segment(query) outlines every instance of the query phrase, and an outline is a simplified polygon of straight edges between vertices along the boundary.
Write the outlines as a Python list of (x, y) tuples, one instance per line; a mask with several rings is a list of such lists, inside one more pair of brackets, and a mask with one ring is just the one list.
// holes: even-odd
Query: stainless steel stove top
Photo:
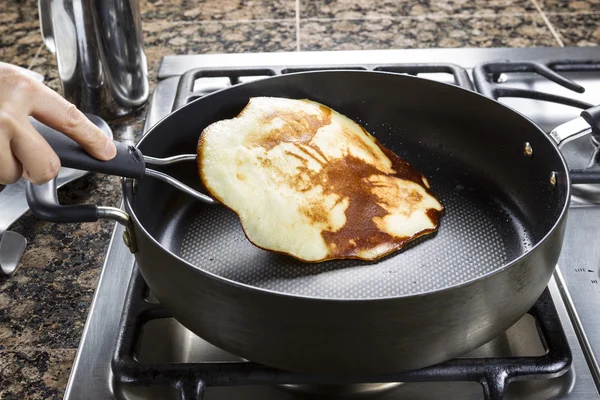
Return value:
[[(564, 375), (555, 379), (511, 383), (508, 398), (563, 399), (600, 399), (597, 383), (600, 379), (596, 356), (600, 354), (600, 246), (600, 206), (590, 201), (590, 195), (572, 200), (564, 246), (557, 270), (549, 288), (573, 355), (573, 367)], [(544, 49), (466, 49), (400, 50), (353, 52), (287, 53), (187, 56), (171, 56), (164, 59), (159, 71), (160, 81), (153, 94), (145, 126), (145, 131), (171, 111), (180, 74), (198, 67), (215, 68), (260, 66), (275, 67), (329, 64), (343, 65), (369, 63), (380, 64), (430, 62), (451, 62), (470, 70), (478, 63), (491, 60), (584, 59), (600, 58), (597, 49), (548, 48)], [(178, 396), (172, 389), (136, 388), (119, 384), (113, 379), (110, 365), (127, 288), (134, 266), (134, 259), (121, 240), (123, 229), (116, 225), (64, 399), (174, 399)], [(159, 362), (175, 362), (230, 361), (236, 358), (203, 341), (172, 319), (164, 319), (146, 326), (138, 354), (140, 363)], [(474, 352), (471, 356), (484, 357), (539, 355), (544, 352), (539, 336), (531, 317), (526, 315), (505, 334)], [(482, 399), (481, 387), (475, 383), (452, 382), (430, 383), (404, 384), (377, 395), (378, 399), (418, 398), (423, 399)], [(576, 97), (594, 104), (600, 100), (600, 72), (568, 74), (588, 90), (583, 96), (569, 93), (551, 82), (518, 74), (508, 74), (503, 78), (505, 83)], [(531, 118), (547, 130), (578, 115), (577, 109), (530, 100), (501, 99)], [(287, 388), (255, 387), (208, 388), (204, 399), (294, 399), (315, 398)], [(209, 91), (228, 82), (218, 78), (198, 83), (198, 91)], [(445, 81), (453, 81), (448, 74), (436, 74), (424, 77)]]

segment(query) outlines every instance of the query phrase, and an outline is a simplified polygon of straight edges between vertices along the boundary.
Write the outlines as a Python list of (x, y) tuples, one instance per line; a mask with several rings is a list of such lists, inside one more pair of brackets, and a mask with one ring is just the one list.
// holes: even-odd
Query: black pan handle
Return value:
[(582, 111), (581, 116), (591, 127), (593, 133), (600, 134), (600, 105), (595, 106), (586, 110)]
[[(34, 215), (43, 220), (54, 222), (92, 222), (102, 219), (110, 219), (118, 221), (125, 225), (129, 223), (129, 218), (127, 214), (118, 208), (98, 206), (93, 204), (83, 205), (62, 205), (58, 202), (56, 178), (42, 185), (37, 185), (27, 182), (26, 187), (26, 198), (30, 209)], [(105, 167), (105, 165), (113, 163), (99, 161), (85, 153), (80, 146), (60, 133), (45, 125), (31, 118), (32, 125), (51, 145), (61, 158), (63, 166), (103, 173), (117, 170), (122, 171), (121, 163), (127, 163), (128, 173), (133, 173), (134, 169), (131, 165), (135, 165), (136, 175), (143, 174), (144, 163), (140, 153), (135, 149), (135, 153), (141, 157), (142, 162), (135, 164), (130, 161), (122, 161), (128, 151), (127, 146), (120, 143), (121, 153), (117, 162), (118, 166)], [(100, 118), (94, 115), (88, 115), (88, 118), (110, 138), (112, 138), (112, 133), (109, 126)], [(123, 153), (124, 147), (127, 152)]]
[(136, 148), (113, 140), (117, 149), (117, 153), (115, 157), (108, 161), (101, 161), (91, 156), (77, 143), (63, 134), (49, 127), (40, 124), (35, 127), (42, 136), (43, 136), (60, 158), (62, 166), (86, 171), (139, 179), (145, 176), (145, 165), (143, 154)]
[(35, 216), (45, 221), (65, 223), (66, 222), (96, 222), (99, 218), (98, 206), (93, 204), (83, 205), (69, 205), (71, 206), (60, 205), (57, 196), (56, 179), (53, 179), (49, 182), (42, 185), (35, 185), (28, 182), (26, 186), (26, 198), (30, 209)]
[(135, 240), (135, 235), (129, 215), (124, 211), (118, 208), (99, 206), (93, 204), (83, 205), (61, 205), (58, 200), (56, 182), (56, 177), (50, 181), (42, 185), (37, 185), (27, 182), (26, 189), (26, 196), (29, 207), (33, 214), (39, 218), (46, 221), (62, 223), (83, 222), (94, 222), (100, 219), (106, 219), (116, 221), (125, 227), (125, 231), (123, 235), (123, 240), (132, 253), (137, 252), (137, 244)]

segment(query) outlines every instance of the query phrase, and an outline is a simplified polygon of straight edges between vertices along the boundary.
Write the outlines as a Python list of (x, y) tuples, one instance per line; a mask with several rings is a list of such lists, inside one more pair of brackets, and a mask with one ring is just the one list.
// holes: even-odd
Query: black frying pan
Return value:
[[(253, 96), (307, 98), (324, 104), (360, 123), (388, 148), (423, 172), (446, 209), (438, 233), (417, 240), (406, 248), (376, 262), (346, 261), (304, 264), (287, 256), (260, 250), (247, 241), (235, 215), (222, 206), (202, 204), (161, 181), (146, 178), (124, 181), (125, 212), (103, 208), (99, 214), (119, 220), (129, 226), (126, 241), (135, 252), (141, 273), (155, 296), (180, 322), (206, 340), (234, 354), (264, 364), (290, 370), (325, 373), (386, 373), (418, 368), (438, 363), (475, 349), (509, 328), (533, 305), (549, 281), (560, 253), (570, 192), (568, 169), (555, 143), (531, 121), (506, 106), (475, 93), (451, 85), (389, 73), (353, 71), (327, 71), (285, 75), (239, 85), (205, 96), (173, 112), (149, 131), (136, 147), (145, 155), (163, 157), (194, 152), (202, 129), (215, 121), (236, 116)], [(82, 219), (57, 205), (50, 187), (30, 187), (28, 198), (32, 212), (50, 219), (68, 221)], [(203, 191), (194, 165), (166, 165), (163, 171), (194, 188)], [(599, 124), (597, 108), (588, 114), (591, 124)]]

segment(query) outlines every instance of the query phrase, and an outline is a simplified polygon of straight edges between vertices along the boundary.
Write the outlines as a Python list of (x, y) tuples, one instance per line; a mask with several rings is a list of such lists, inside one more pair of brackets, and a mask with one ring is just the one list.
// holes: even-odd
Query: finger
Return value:
[(0, 151), (0, 183), (5, 184), (10, 184), (16, 182), (22, 174), (22, 169), (21, 164), (14, 156), (10, 150), (10, 143), (12, 139), (16, 134), (17, 125), (11, 115), (0, 109), (0, 149), (6, 149), (6, 151)]
[(116, 154), (116, 149), (112, 141), (81, 112), (77, 108), (51, 89), (44, 85), (36, 82), (33, 86), (35, 92), (31, 106), (31, 115), (41, 122), (63, 133), (81, 145), (85, 151), (96, 158), (103, 160), (108, 160), (113, 158)]
[[(22, 173), (22, 168), (21, 164), (14, 156), (11, 151), (0, 151), (0, 184), (10, 184), (14, 183), (21, 177)], [(10, 140), (7, 140), (0, 128), (0, 148), (9, 149), (10, 147)]]
[(24, 177), (34, 184), (41, 184), (47, 182), (52, 179), (58, 174), (60, 167), (60, 161), (58, 157), (49, 145), (33, 127), (28, 120), (16, 122), (19, 133), (12, 138), (10, 146), (15, 157), (19, 160), (22, 165)]

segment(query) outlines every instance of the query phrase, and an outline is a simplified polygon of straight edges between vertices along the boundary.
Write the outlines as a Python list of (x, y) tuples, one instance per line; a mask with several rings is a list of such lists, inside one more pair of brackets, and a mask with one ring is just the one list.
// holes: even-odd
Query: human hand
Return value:
[(0, 62), (0, 184), (14, 183), (22, 176), (34, 184), (44, 183), (52, 179), (58, 174), (60, 166), (59, 158), (42, 136), (33, 127), (27, 118), (30, 116), (64, 134), (80, 144), (87, 153), (100, 160), (111, 160), (116, 154), (116, 149), (112, 141), (108, 138), (73, 105), (47, 86), (34, 80), (12, 65)]

